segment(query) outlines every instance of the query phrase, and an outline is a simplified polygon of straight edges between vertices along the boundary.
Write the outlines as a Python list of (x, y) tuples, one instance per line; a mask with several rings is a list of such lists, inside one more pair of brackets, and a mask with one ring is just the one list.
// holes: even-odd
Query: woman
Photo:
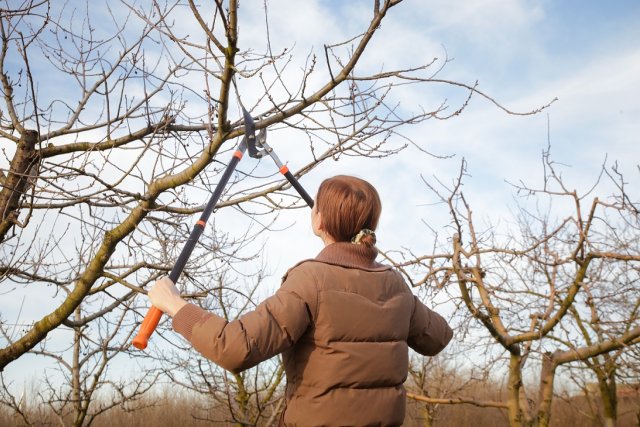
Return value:
[(447, 345), (453, 333), (443, 318), (423, 305), (413, 294), (400, 275), (390, 267), (376, 262), (375, 233), (381, 209), (379, 196), (373, 186), (364, 180), (349, 176), (337, 176), (324, 181), (318, 191), (311, 220), (314, 233), (323, 240), (325, 247), (315, 259), (302, 261), (287, 272), (278, 291), (250, 312), (231, 322), (184, 301), (168, 277), (158, 281), (148, 294), (153, 305), (173, 317), (173, 328), (190, 342), (197, 351), (229, 371), (240, 372), (282, 352), (287, 379), (286, 405), (282, 420), (285, 425), (402, 425), (405, 413), (405, 391), (403, 386), (408, 370), (408, 346), (423, 355), (435, 355)]

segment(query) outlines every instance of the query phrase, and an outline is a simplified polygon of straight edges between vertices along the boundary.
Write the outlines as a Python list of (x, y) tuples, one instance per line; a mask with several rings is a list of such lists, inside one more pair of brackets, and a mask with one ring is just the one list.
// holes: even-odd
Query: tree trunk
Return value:
[[(249, 401), (251, 397), (250, 393), (248, 393), (245, 385), (245, 381), (243, 375), (239, 374), (233, 374), (236, 383), (237, 389), (236, 393), (235, 400), (238, 406), (239, 414), (243, 422), (253, 421), (250, 413), (249, 412)], [(241, 427), (244, 423), (237, 423), (237, 427)], [(232, 412), (233, 414), (233, 408), (230, 408)]]
[(615, 427), (617, 419), (617, 390), (615, 376), (615, 368), (613, 368), (611, 372), (606, 372), (606, 377), (598, 378), (598, 382), (603, 408), (603, 423), (604, 427)]
[(550, 422), (550, 418), (552, 406), (553, 392), (553, 387), (556, 366), (552, 356), (549, 352), (543, 355), (540, 382), (540, 390), (537, 415), (539, 427), (548, 427)]
[[(81, 350), (81, 340), (82, 334), (81, 327), (74, 327), (74, 333), (72, 369), (72, 395), (73, 415), (74, 419), (73, 426), (76, 427), (82, 426), (85, 418), (86, 412), (85, 405), (83, 405), (83, 395), (81, 387), (81, 368), (82, 368), (80, 360)], [(74, 317), (76, 321), (81, 321), (81, 313), (80, 306), (75, 310)]]
[(512, 427), (524, 427), (522, 416), (522, 413), (520, 405), (520, 390), (522, 385), (521, 370), (521, 356), (512, 354), (510, 356), (509, 376), (508, 383), (508, 407), (509, 425)]
[(431, 412), (429, 408), (429, 405), (423, 405), (421, 411), (423, 417), (423, 421), (422, 425), (425, 427), (432, 427), (432, 417)]

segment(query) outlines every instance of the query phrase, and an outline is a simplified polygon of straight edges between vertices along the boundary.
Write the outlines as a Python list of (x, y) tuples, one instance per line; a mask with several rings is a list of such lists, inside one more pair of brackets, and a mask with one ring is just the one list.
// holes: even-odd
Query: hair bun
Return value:
[(366, 246), (374, 246), (376, 242), (376, 237), (375, 232), (369, 229), (363, 229), (352, 238), (351, 242), (355, 244), (363, 244)]

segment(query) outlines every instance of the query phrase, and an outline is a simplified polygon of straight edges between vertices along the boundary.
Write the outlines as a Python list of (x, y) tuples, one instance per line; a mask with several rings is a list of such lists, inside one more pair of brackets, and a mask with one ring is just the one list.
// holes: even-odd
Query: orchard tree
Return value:
[[(549, 148), (543, 155), (544, 174), (541, 186), (513, 185), (521, 201), (515, 222), (480, 224), (475, 221), (472, 208), (462, 189), (467, 164), (463, 161), (458, 177), (450, 186), (440, 181), (434, 183), (424, 180), (429, 189), (448, 209), (451, 220), (450, 233), (442, 237), (434, 253), (396, 264), (408, 274), (417, 265), (423, 266), (423, 278), (416, 283), (429, 285), (430, 293), (445, 292), (450, 298), (459, 300), (456, 313), (458, 331), (470, 347), (485, 348), (485, 367), (505, 372), (507, 380), (505, 401), (486, 405), (506, 408), (511, 426), (548, 426), (550, 421), (556, 375), (563, 370), (589, 367), (594, 373), (604, 407), (604, 425), (616, 425), (616, 382), (618, 366), (625, 366), (621, 361), (632, 358), (635, 347), (640, 341), (640, 292), (638, 287), (640, 259), (640, 214), (638, 202), (616, 165), (603, 165), (601, 176), (590, 191), (584, 194), (570, 188), (562, 175), (560, 166), (552, 161)], [(417, 397), (429, 403), (442, 403), (446, 397), (456, 404), (462, 401), (446, 396)], [(638, 381), (637, 373), (624, 369), (634, 383)], [(610, 191), (609, 196), (594, 196), (599, 190)], [(538, 377), (538, 386), (531, 385), (531, 377)], [(516, 230), (504, 224), (517, 223)]]
[[(273, 53), (274, 47), (242, 47), (238, 1), (197, 4), (191, 1), (90, 6), (59, 5), (45, 1), (29, 1), (3, 8), (1, 24), (0, 79), (4, 102), (0, 126), (6, 164), (0, 196), (2, 256), (0, 270), (4, 288), (27, 282), (31, 293), (40, 287), (53, 290), (51, 304), (14, 336), (8, 333), (0, 353), (0, 368), (34, 348), (51, 331), (62, 326), (82, 302), (89, 302), (101, 314), (115, 310), (167, 268), (188, 231), (184, 218), (202, 210), (202, 206), (191, 201), (208, 192), (229, 157), (228, 152), (245, 130), (238, 105), (237, 86), (262, 88), (243, 101), (256, 119), (257, 130), (268, 127), (293, 128), (305, 134), (309, 161), (296, 171), (298, 178), (326, 160), (344, 155), (387, 156), (404, 146), (389, 140), (401, 125), (419, 123), (440, 113), (446, 106), (413, 114), (388, 101), (394, 84), (429, 84), (431, 63), (402, 70), (387, 70), (374, 74), (359, 74), (355, 68), (388, 12), (400, 1), (372, 2), (369, 24), (346, 42), (325, 45), (321, 56), (310, 55), (302, 70), (287, 71), (293, 59), (288, 46), (280, 53)], [(238, 173), (218, 210), (236, 207), (250, 215), (263, 215), (296, 205), (296, 200), (279, 195), (286, 183), (272, 179), (253, 180), (250, 172)], [(221, 258), (255, 235), (232, 237), (216, 231), (205, 238), (205, 246), (220, 251)], [(206, 269), (190, 263), (186, 277), (206, 274)]]
[[(360, 64), (372, 42), (396, 7), (410, 7), (397, 0), (367, 2), (367, 18), (361, 28), (339, 40), (327, 39), (319, 51), (295, 53), (296, 40), (275, 44), (273, 35), (288, 29), (270, 27), (269, 6), (265, 3), (260, 29), (248, 18), (256, 10), (240, 8), (237, 0), (203, 2), (176, 0), (144, 2), (62, 3), (39, 0), (3, 2), (0, 11), (0, 88), (3, 97), (0, 112), (0, 136), (2, 145), (0, 207), (0, 293), (5, 301), (26, 301), (23, 311), (0, 313), (0, 371), (28, 353), (59, 359), (61, 369), (70, 369), (69, 398), (80, 420), (91, 412), (78, 396), (78, 358), (69, 363), (64, 350), (54, 349), (48, 336), (71, 336), (72, 347), (94, 355), (106, 348), (122, 350), (147, 308), (145, 298), (138, 304), (135, 296), (170, 268), (190, 232), (189, 219), (201, 210), (211, 188), (218, 182), (236, 142), (245, 134), (242, 106), (254, 117), (256, 130), (270, 128), (270, 135), (297, 135), (295, 150), (301, 161), (293, 172), (299, 179), (328, 159), (337, 160), (344, 156), (379, 158), (394, 154), (410, 143), (400, 130), (433, 118), (446, 119), (462, 113), (473, 93), (496, 103), (474, 86), (439, 78), (447, 58), (389, 70), (378, 64), (374, 73)], [(216, 223), (205, 232), (180, 281), (185, 293), (211, 308), (218, 308), (217, 291), (238, 296), (227, 284), (241, 279), (253, 290), (265, 275), (261, 267), (239, 270), (237, 264), (248, 265), (261, 254), (257, 238), (271, 228), (280, 211), (303, 206), (288, 189), (288, 184), (274, 177), (273, 168), (252, 163), (236, 172), (217, 207), (216, 217), (232, 213), (245, 221), (242, 232), (223, 231)], [(468, 99), (454, 108), (437, 100), (434, 107), (402, 104), (395, 93), (399, 87), (441, 84), (468, 93)], [(266, 399), (249, 408), (245, 395), (236, 405), (234, 420), (263, 420), (274, 400)], [(283, 378), (278, 366), (254, 374), (261, 379), (247, 396), (262, 396)], [(90, 363), (98, 376), (105, 375), (101, 363), (116, 356), (107, 352)], [(227, 312), (231, 319), (253, 306), (250, 297)], [(241, 397), (246, 378), (236, 378), (233, 393)], [(103, 377), (85, 389), (97, 394), (106, 382)]]

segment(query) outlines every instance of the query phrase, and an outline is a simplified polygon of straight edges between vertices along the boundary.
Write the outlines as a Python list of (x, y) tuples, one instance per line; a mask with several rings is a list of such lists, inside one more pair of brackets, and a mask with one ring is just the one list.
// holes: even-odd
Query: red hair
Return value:
[[(372, 231), (376, 229), (381, 211), (381, 202), (377, 191), (369, 182), (352, 176), (340, 175), (324, 180), (318, 190), (315, 202), (317, 210), (321, 213), (323, 229), (334, 239), (338, 242), (351, 241), (362, 229), (368, 229)], [(375, 235), (366, 235), (361, 238), (361, 243), (371, 247), (375, 244)]]

